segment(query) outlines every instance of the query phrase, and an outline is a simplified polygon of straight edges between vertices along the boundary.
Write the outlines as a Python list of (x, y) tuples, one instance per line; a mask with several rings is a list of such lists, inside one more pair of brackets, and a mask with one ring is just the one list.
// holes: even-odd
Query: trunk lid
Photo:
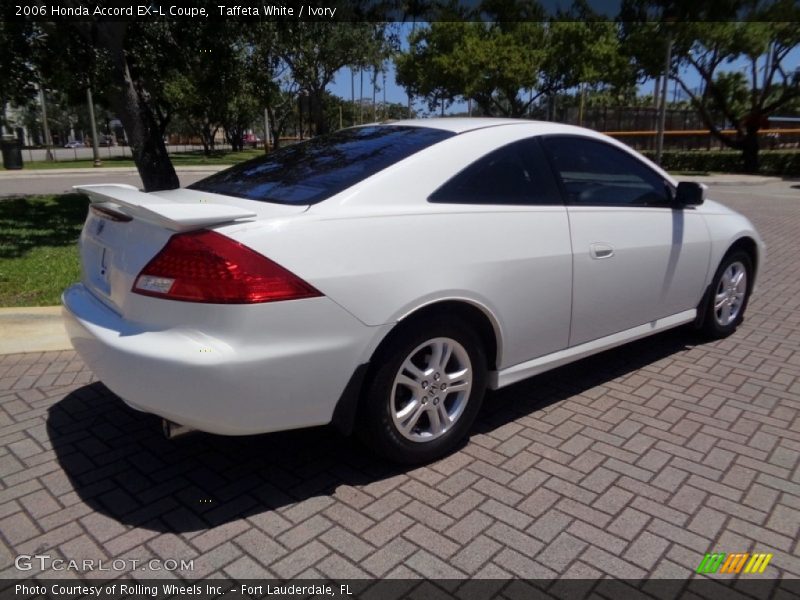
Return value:
[(164, 246), (172, 234), (205, 228), (212, 228), (236, 222), (260, 221), (266, 219), (287, 217), (304, 212), (309, 207), (270, 204), (184, 189), (150, 193), (141, 192), (132, 186), (122, 184), (81, 185), (74, 188), (88, 195), (91, 203), (79, 242), (83, 283), (101, 300), (118, 313), (125, 315), (135, 278), (143, 268)]

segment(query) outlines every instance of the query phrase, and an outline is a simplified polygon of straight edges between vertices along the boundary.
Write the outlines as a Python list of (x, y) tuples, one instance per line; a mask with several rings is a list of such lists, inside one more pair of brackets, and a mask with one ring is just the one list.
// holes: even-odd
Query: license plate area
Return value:
[(91, 287), (107, 297), (111, 296), (110, 275), (112, 260), (112, 250), (100, 239), (106, 222), (101, 218), (91, 218), (87, 224), (82, 247), (84, 274), (88, 283)]

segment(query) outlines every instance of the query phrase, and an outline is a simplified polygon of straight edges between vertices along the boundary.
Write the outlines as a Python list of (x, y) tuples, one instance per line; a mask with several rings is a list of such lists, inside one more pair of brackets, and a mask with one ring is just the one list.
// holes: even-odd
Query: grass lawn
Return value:
[[(263, 150), (255, 149), (250, 149), (239, 152), (215, 152), (206, 157), (202, 152), (184, 152), (171, 154), (172, 163), (177, 168), (183, 166), (226, 165), (238, 163), (264, 154)], [(78, 159), (80, 160), (38, 161), (24, 162), (23, 169), (50, 169), (73, 168), (93, 168), (93, 159)], [(104, 157), (101, 148), (102, 167), (135, 167), (134, 162), (130, 156), (122, 157)]]
[(0, 198), (0, 307), (29, 306), (44, 306), (60, 304), (60, 293), (72, 283), (80, 280), (80, 270), (77, 246), (77, 241), (87, 213), (88, 199), (80, 194), (51, 195)]

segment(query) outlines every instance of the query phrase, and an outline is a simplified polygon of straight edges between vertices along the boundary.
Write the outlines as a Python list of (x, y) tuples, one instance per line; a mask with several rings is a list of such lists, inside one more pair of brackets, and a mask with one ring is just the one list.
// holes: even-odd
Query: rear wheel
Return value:
[(391, 460), (411, 464), (431, 461), (448, 453), (466, 436), (480, 408), (486, 388), (486, 356), (479, 337), (459, 318), (441, 317), (409, 323), (390, 341), (377, 359), (377, 364), (367, 384), (359, 431), (366, 443)]
[(748, 302), (751, 289), (752, 275), (753, 270), (751, 257), (745, 251), (734, 251), (727, 255), (721, 263), (712, 282), (710, 290), (710, 297), (706, 303), (706, 309), (702, 329), (703, 333), (712, 338), (723, 338), (733, 333), (742, 321)]

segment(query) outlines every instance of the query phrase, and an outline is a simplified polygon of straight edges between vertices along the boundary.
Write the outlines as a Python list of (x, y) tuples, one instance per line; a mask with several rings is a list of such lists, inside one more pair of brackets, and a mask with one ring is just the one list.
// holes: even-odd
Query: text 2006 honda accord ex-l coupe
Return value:
[(164, 417), (166, 424), (221, 434), (242, 435), (331, 423), (346, 431), (357, 430), (367, 442), (391, 460), (426, 462), (450, 451), (468, 432), (486, 392), (642, 336), (692, 322), (714, 338), (731, 334), (742, 319), (763, 253), (760, 238), (746, 218), (705, 198), (703, 185), (676, 182), (667, 173), (620, 143), (592, 131), (553, 123), (482, 119), (432, 119), (363, 126), (311, 139), (228, 169), (183, 189), (145, 194), (127, 185), (81, 186), (92, 202), (80, 241), (83, 278), (62, 296), (72, 343), (89, 367), (130, 406)]

